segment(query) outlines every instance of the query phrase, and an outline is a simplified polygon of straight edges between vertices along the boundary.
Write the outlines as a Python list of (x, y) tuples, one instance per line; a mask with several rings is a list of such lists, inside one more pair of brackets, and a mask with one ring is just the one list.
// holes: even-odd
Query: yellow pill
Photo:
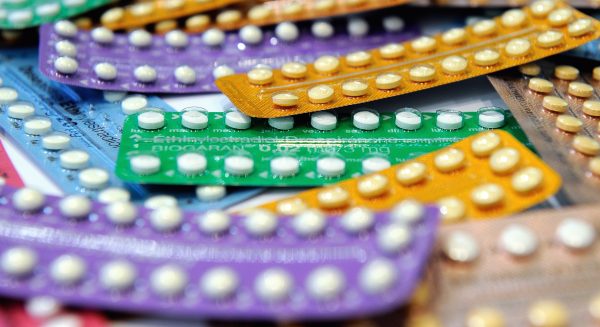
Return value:
[(568, 103), (563, 99), (559, 97), (555, 96), (544, 96), (542, 103), (542, 106), (546, 109), (550, 111), (558, 113), (562, 113), (566, 111), (568, 107)]
[(466, 40), (466, 32), (464, 28), (452, 28), (442, 34), (442, 42), (448, 45), (456, 45), (464, 43)]
[(564, 43), (564, 35), (559, 31), (553, 30), (549, 30), (538, 35), (537, 40), (537, 44), (539, 47), (546, 48), (550, 48), (558, 46)]
[(338, 71), (340, 66), (340, 62), (338, 58), (331, 56), (322, 56), (317, 59), (314, 63), (314, 67), (317, 72), (323, 74), (330, 74), (334, 73)]
[(527, 64), (519, 66), (519, 71), (523, 74), (527, 76), (536, 76), (540, 74), (541, 72), (541, 68), (539, 65), (532, 63), (528, 64)]
[(307, 67), (303, 63), (295, 62), (288, 62), (281, 67), (282, 76), (293, 79), (298, 79), (303, 78), (306, 76), (307, 72)]
[(501, 312), (495, 309), (487, 307), (481, 307), (472, 310), (468, 313), (466, 327), (504, 327), (506, 326), (504, 317)]
[(308, 206), (302, 199), (296, 198), (291, 199), (283, 200), (277, 204), (276, 209), (279, 214), (286, 216), (294, 216), (306, 210)]
[(582, 111), (586, 114), (590, 116), (596, 117), (600, 117), (600, 101), (592, 100), (587, 100), (583, 103), (582, 107)]
[(273, 9), (268, 6), (264, 5), (257, 5), (253, 7), (248, 11), (247, 16), (251, 21), (258, 21), (265, 20), (269, 18), (273, 15)]
[(273, 82), (273, 73), (270, 69), (260, 68), (257, 68), (250, 70), (247, 74), (248, 79), (251, 84), (258, 85), (265, 85), (270, 83)]
[(357, 51), (359, 52), (354, 52), (347, 55), (346, 58), (346, 64), (351, 67), (360, 67), (365, 66), (371, 63), (372, 59), (372, 57), (370, 53), (365, 51)]
[(210, 22), (210, 17), (207, 15), (196, 15), (188, 18), (185, 22), (186, 29), (190, 31), (199, 31), (205, 29), (209, 26)]
[(572, 10), (569, 8), (559, 8), (549, 13), (548, 17), (548, 21), (551, 26), (556, 27), (561, 27), (569, 23), (574, 19), (574, 15)]
[(350, 196), (347, 191), (340, 187), (332, 187), (324, 189), (317, 194), (317, 199), (320, 207), (324, 209), (337, 209), (348, 205), (350, 200)]
[(561, 65), (556, 67), (555, 66), (554, 75), (555, 77), (562, 80), (569, 80), (569, 81), (577, 79), (579, 75), (579, 70), (576, 68), (572, 66), (565, 65)]
[(527, 193), (537, 189), (540, 187), (543, 181), (543, 172), (539, 168), (533, 167), (526, 167), (516, 172), (513, 176), (511, 180), (511, 185), (514, 190), (519, 193)]
[(132, 5), (129, 8), (129, 12), (134, 16), (138, 17), (150, 15), (154, 10), (154, 4), (152, 3), (140, 3)]
[(413, 161), (400, 166), (396, 172), (396, 178), (399, 183), (404, 186), (410, 186), (421, 182), (425, 180), (427, 176), (427, 166), (422, 163)]
[(527, 17), (523, 10), (519, 9), (513, 9), (506, 11), (501, 17), (501, 21), (502, 25), (508, 28), (514, 28), (523, 26), (526, 21)]
[(369, 89), (368, 84), (365, 80), (356, 79), (354, 80), (349, 80), (342, 83), (342, 94), (346, 95), (347, 96), (355, 97), (362, 96), (367, 94)]
[(600, 143), (591, 137), (578, 135), (573, 139), (573, 145), (574, 149), (583, 154), (591, 156), (597, 156), (600, 152)]
[(593, 93), (593, 91), (594, 91), (592, 86), (588, 84), (580, 82), (570, 82), (568, 88), (568, 93), (571, 95), (578, 97), (582, 97), (586, 98), (590, 97)]
[(405, 52), (405, 49), (403, 45), (398, 43), (390, 43), (379, 48), (379, 53), (382, 58), (387, 59), (397, 59), (403, 56)]
[(239, 10), (235, 10), (231, 9), (233, 10), (226, 10), (218, 14), (216, 18), (216, 22), (219, 24), (233, 24), (238, 22), (241, 20), (242, 16), (241, 12)]
[(600, 322), (600, 294), (596, 294), (590, 301), (589, 305), (588, 306), (588, 311), (591, 316), (596, 322)]
[(598, 176), (600, 176), (600, 157), (596, 157), (592, 159), (591, 159), (588, 165), (589, 170), (595, 175)]
[(600, 66), (593, 68), (593, 79), (596, 80), (600, 80)]
[(506, 147), (493, 152), (489, 160), (490, 168), (494, 173), (501, 174), (505, 174), (512, 173), (518, 166), (521, 160), (521, 156), (518, 150), (510, 147)]
[(88, 30), (92, 28), (94, 24), (90, 17), (81, 17), (76, 19), (72, 22), (80, 29), (84, 29)]
[(280, 92), (273, 94), (272, 99), (273, 103), (276, 105), (284, 107), (290, 107), (295, 106), (297, 105), (299, 101), (299, 97), (294, 93), (289, 91), (282, 91), (284, 92)]
[(490, 66), (494, 65), (498, 63), (500, 59), (500, 55), (498, 51), (491, 49), (486, 49), (478, 51), (477, 51), (474, 56), (474, 63), (480, 66)]
[(552, 300), (542, 300), (533, 304), (528, 311), (528, 321), (532, 327), (566, 327), (569, 323), (569, 314), (567, 310), (560, 302)]
[(464, 219), (466, 215), (466, 206), (462, 200), (456, 197), (446, 197), (437, 201), (437, 205), (440, 211), (441, 217), (443, 223), (455, 223)]
[(575, 133), (579, 132), (582, 129), (583, 123), (582, 121), (575, 117), (570, 115), (559, 115), (561, 116), (557, 117), (556, 123), (556, 127), (566, 132)]
[(411, 81), (418, 82), (427, 82), (432, 80), (435, 78), (436, 72), (434, 67), (429, 65), (419, 65), (412, 67), (409, 72), (409, 77)]
[(415, 52), (420, 53), (425, 53), (430, 52), (436, 49), (437, 45), (437, 41), (433, 38), (428, 36), (423, 36), (416, 39), (411, 42), (411, 47)]
[(550, 81), (540, 78), (531, 78), (529, 81), (528, 85), (529, 89), (530, 89), (536, 92), (543, 93), (549, 93), (553, 90), (554, 86)]
[(378, 174), (373, 174), (375, 175), (370, 175), (363, 178), (359, 179), (357, 186), (358, 193), (362, 196), (366, 198), (371, 198), (380, 196), (388, 192), (389, 188), (389, 182), (388, 178), (384, 175)]
[(546, 17), (556, 6), (556, 5), (554, 0), (541, 0), (535, 2), (530, 5), (530, 9), (533, 16), (540, 18)]
[(497, 29), (497, 25), (495, 21), (491, 19), (485, 19), (487, 20), (482, 20), (474, 24), (472, 28), (473, 33), (477, 36), (481, 37), (490, 36), (496, 33)]
[(434, 159), (434, 164), (439, 171), (444, 173), (448, 173), (456, 170), (462, 168), (465, 164), (466, 160), (464, 152), (460, 149), (450, 148), (451, 149), (444, 150), (436, 155)]
[(531, 43), (526, 39), (521, 38), (517, 38), (509, 41), (506, 45), (504, 50), (507, 55), (511, 57), (520, 57), (529, 54), (531, 47)]
[(309, 89), (307, 93), (310, 103), (321, 104), (330, 102), (334, 96), (334, 89), (327, 85), (318, 85)]
[(443, 72), (447, 74), (452, 75), (460, 74), (466, 72), (468, 65), (467, 59), (461, 56), (453, 55), (455, 56), (450, 56), (443, 59), (441, 64)]
[(588, 18), (580, 18), (582, 19), (578, 19), (570, 24), (569, 25), (567, 30), (570, 37), (578, 37), (589, 34), (590, 33), (594, 31), (594, 26), (592, 20)]
[(471, 149), (475, 156), (480, 157), (485, 157), (489, 156), (497, 149), (501, 146), (501, 138), (496, 133), (492, 132), (487, 132), (479, 136), (474, 139), (471, 144)]
[(294, 1), (290, 3), (289, 3), (284, 6), (282, 11), (284, 15), (288, 16), (292, 16), (299, 15), (304, 9), (304, 5), (299, 1)]
[(496, 206), (500, 204), (504, 201), (505, 197), (505, 191), (500, 185), (492, 183), (488, 183), (477, 187), (471, 192), (471, 200), (477, 207), (482, 208), (488, 208)]
[(313, 8), (318, 11), (326, 11), (330, 10), (334, 8), (336, 4), (336, 0), (316, 0), (314, 4)]
[(115, 7), (108, 10), (102, 14), (101, 18), (101, 22), (102, 24), (106, 24), (115, 23), (123, 19), (125, 11), (124, 9), (119, 7)]
[(398, 74), (394, 73), (384, 73), (377, 76), (375, 81), (377, 89), (384, 90), (389, 90), (394, 89), (400, 86), (402, 77)]
[(159, 22), (155, 26), (155, 32), (158, 34), (165, 34), (170, 31), (177, 29), (178, 25), (177, 21), (173, 20), (167, 20)]

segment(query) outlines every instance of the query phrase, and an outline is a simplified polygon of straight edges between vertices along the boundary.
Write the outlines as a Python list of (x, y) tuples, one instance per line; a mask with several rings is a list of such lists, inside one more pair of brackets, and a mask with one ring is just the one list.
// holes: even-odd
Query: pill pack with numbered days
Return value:
[(410, 296), (424, 268), (435, 239), (439, 209), (414, 202), (398, 204), (396, 212), (411, 211), (410, 217), (401, 214), (377, 213), (365, 208), (356, 208), (344, 216), (329, 217), (317, 210), (308, 210), (294, 217), (278, 217), (267, 211), (258, 209), (242, 215), (230, 216), (223, 211), (185, 212), (175, 207), (163, 207), (152, 210), (121, 201), (108, 205), (97, 203), (78, 195), (61, 198), (46, 196), (32, 188), (14, 189), (4, 185), (0, 190), (0, 239), (0, 293), (20, 297), (50, 294), (67, 304), (140, 312), (165, 313), (194, 317), (303, 319), (349, 317), (375, 313), (403, 304)]
[(490, 81), (507, 104), (543, 158), (565, 178), (565, 189), (571, 201), (575, 203), (596, 203), (599, 198), (600, 182), (600, 146), (598, 135), (600, 128), (600, 97), (596, 91), (600, 83), (600, 69), (594, 62), (566, 57), (560, 57), (538, 62), (510, 71), (503, 72), (489, 77)]
[[(342, 57), (322, 57), (307, 65), (306, 73), (301, 78), (288, 76), (280, 69), (268, 70), (257, 68), (248, 72), (222, 77), (216, 81), (218, 88), (243, 112), (252, 117), (270, 118), (324, 110), (353, 105), (413, 92), (486, 74), (529, 62), (574, 48), (600, 36), (599, 22), (560, 2), (541, 0), (523, 9), (513, 9), (496, 18), (479, 21), (465, 28), (454, 28), (435, 36), (423, 36), (407, 42), (389, 44), (376, 49), (351, 52)], [(283, 96), (293, 99), (284, 106), (279, 105), (275, 99)]]
[(15, 187), (21, 187), (24, 185), (19, 175), (11, 161), (1, 141), (0, 143), (0, 184), (4, 185), (5, 184)]
[(257, 67), (266, 70), (288, 64), (281, 68), (290, 76), (300, 78), (306, 74), (307, 67), (303, 62), (310, 62), (322, 56), (334, 56), (346, 51), (358, 50), (366, 46), (374, 47), (411, 38), (417, 35), (414, 29), (404, 27), (404, 21), (398, 16), (390, 15), (382, 20), (376, 16), (341, 18), (333, 22), (318, 21), (308, 25), (299, 26), (290, 22), (284, 22), (273, 28), (263, 29), (253, 25), (242, 28), (239, 32), (225, 33), (218, 29), (210, 29), (201, 34), (187, 34), (181, 30), (172, 30), (163, 35), (152, 35), (144, 29), (137, 29), (127, 33), (115, 33), (101, 26), (90, 31), (80, 31), (72, 22), (62, 21), (41, 28), (40, 67), (47, 76), (62, 83), (83, 87), (110, 90), (125, 90), (141, 92), (182, 93), (215, 92), (217, 88), (214, 84), (214, 79), (238, 72), (246, 72)]

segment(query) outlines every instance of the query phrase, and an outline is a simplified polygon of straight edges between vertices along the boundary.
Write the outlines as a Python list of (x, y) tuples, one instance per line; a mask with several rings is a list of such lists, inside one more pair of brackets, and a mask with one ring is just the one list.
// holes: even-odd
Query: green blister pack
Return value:
[(124, 127), (117, 165), (117, 175), (126, 181), (151, 184), (198, 184), (244, 186), (290, 186), (304, 187), (325, 185), (386, 168), (390, 166), (439, 149), (464, 138), (490, 128), (500, 128), (509, 132), (527, 145), (527, 138), (509, 111), (494, 107), (466, 113), (445, 109), (434, 113), (422, 113), (414, 109), (406, 108), (390, 113), (380, 113), (365, 109), (338, 116), (331, 112), (319, 112), (311, 115), (270, 119), (252, 119), (238, 112), (209, 113), (199, 110), (170, 113), (150, 111), (128, 117)]
[(78, 15), (115, 1), (113, 0), (12, 0), (8, 1), (0, 1), (0, 29), (22, 29), (37, 26), (46, 23), (48, 23)]

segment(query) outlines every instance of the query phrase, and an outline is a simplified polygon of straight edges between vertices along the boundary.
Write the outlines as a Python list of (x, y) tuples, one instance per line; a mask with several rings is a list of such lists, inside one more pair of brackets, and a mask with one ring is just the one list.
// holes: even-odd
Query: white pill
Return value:
[(182, 126), (186, 127), (186, 128), (195, 130), (202, 129), (206, 128), (208, 124), (208, 118), (206, 113), (200, 111), (194, 110), (184, 111), (181, 117)]
[(378, 231), (377, 238), (377, 243), (379, 247), (383, 252), (391, 254), (395, 254), (406, 248), (410, 243), (412, 239), (412, 236), (410, 231), (405, 224), (396, 223), (392, 223), (384, 227)]
[(472, 262), (478, 258), (480, 254), (480, 247), (476, 239), (469, 233), (461, 231), (455, 231), (446, 236), (442, 245), (442, 249), (445, 255), (451, 260), (456, 262), (467, 263)]
[(441, 111), (437, 113), (436, 122), (436, 127), (447, 130), (454, 130), (462, 128), (463, 124), (463, 120), (462, 116), (459, 112), (447, 111)]
[(397, 269), (392, 262), (386, 259), (381, 258), (379, 259), (375, 259), (367, 263), (362, 269), (359, 276), (359, 283), (362, 289), (368, 293), (374, 295), (383, 293), (391, 289), (397, 280), (397, 275), (396, 273)]
[(105, 27), (97, 27), (92, 30), (91, 35), (92, 39), (97, 43), (99, 43), (105, 45), (112, 43), (114, 39), (114, 33), (109, 29)]
[(255, 45), (261, 42), (263, 38), (263, 34), (261, 29), (258, 27), (254, 25), (247, 25), (240, 29), (239, 34), (240, 39), (244, 42), (250, 44)]
[(576, 250), (582, 250), (591, 247), (596, 238), (596, 231), (593, 225), (584, 220), (575, 218), (565, 218), (559, 225), (556, 230), (556, 237), (562, 244), (571, 249)]
[(44, 117), (31, 117), (25, 121), (23, 128), (26, 133), (32, 135), (44, 135), (52, 130), (52, 122), (48, 118)]
[(168, 195), (156, 195), (148, 198), (144, 203), (144, 207), (153, 210), (155, 210), (162, 207), (176, 207), (178, 206), (176, 198), (172, 196)]
[(54, 66), (57, 71), (62, 74), (73, 74), (77, 71), (78, 67), (78, 62), (74, 59), (70, 57), (62, 56), (56, 59), (54, 63)]
[(268, 124), (272, 127), (279, 130), (289, 130), (293, 128), (294, 126), (294, 118), (290, 116), (286, 117), (268, 118)]
[(72, 285), (80, 282), (86, 273), (87, 269), (87, 265), (79, 256), (66, 254), (67, 255), (62, 255), (53, 261), (50, 266), (50, 274), (52, 279), (57, 283), (63, 285)]
[(335, 299), (343, 292), (346, 287), (346, 282), (344, 276), (340, 270), (332, 266), (323, 266), (312, 271), (308, 276), (306, 283), (307, 290), (310, 296), (318, 300), (327, 301)]
[(174, 74), (175, 78), (179, 83), (187, 85), (194, 84), (196, 81), (196, 73), (192, 67), (185, 65), (184, 66), (180, 66), (175, 69)]
[(498, 111), (494, 110), (489, 110), (485, 111), (481, 111), (479, 114), (479, 124), (481, 127), (493, 129), (495, 128), (499, 128), (503, 126), (505, 122), (505, 118), (504, 114)]
[(158, 295), (165, 297), (173, 297), (181, 294), (188, 283), (188, 277), (185, 271), (181, 267), (174, 265), (168, 264), (160, 267), (153, 271), (150, 277), (150, 281), (152, 289)]
[(160, 112), (152, 111), (147, 111), (140, 114), (137, 119), (139, 128), (149, 130), (153, 130), (163, 128), (165, 124), (164, 114)]
[(145, 83), (150, 83), (156, 81), (157, 77), (157, 74), (156, 69), (148, 65), (143, 65), (135, 68), (134, 72), (134, 76), (138, 82)]
[(383, 25), (384, 29), (388, 32), (399, 32), (403, 30), (405, 25), (405, 23), (403, 19), (397, 16), (388, 16), (383, 18)]
[(130, 33), (128, 39), (129, 43), (134, 46), (140, 48), (149, 47), (152, 43), (152, 35), (148, 32), (147, 31), (142, 29), (138, 29)]
[(54, 298), (49, 296), (35, 296), (35, 297), (28, 299), (25, 305), (25, 309), (28, 315), (38, 319), (46, 319), (56, 315), (62, 310), (62, 304)]
[(130, 202), (126, 201), (117, 201), (109, 204), (106, 208), (106, 215), (109, 220), (113, 223), (117, 225), (128, 225), (132, 224), (135, 220), (138, 214), (137, 207)]
[(75, 170), (82, 169), (88, 166), (89, 161), (90, 157), (88, 153), (84, 151), (78, 150), (67, 150), (69, 151), (62, 152), (59, 157), (61, 167), (67, 169), (71, 169)]
[(118, 187), (112, 187), (101, 191), (98, 195), (98, 201), (101, 203), (108, 204), (116, 202), (125, 201), (130, 201), (130, 192), (125, 189)]
[(213, 202), (222, 200), (227, 194), (226, 187), (219, 185), (215, 186), (198, 186), (196, 189), (196, 195), (199, 200), (203, 202)]
[(323, 39), (332, 37), (334, 33), (334, 28), (329, 22), (323, 21), (317, 21), (312, 24), (311, 29), (312, 34), (316, 37), (319, 38)]
[(254, 163), (253, 159), (247, 156), (239, 155), (229, 155), (225, 160), (224, 166), (227, 173), (237, 176), (244, 176), (248, 175), (252, 173), (254, 169)]
[(27, 118), (31, 116), (35, 113), (35, 108), (32, 103), (26, 102), (17, 102), (15, 103), (9, 104), (7, 110), (8, 115), (10, 118), (19, 119), (23, 119)]
[(224, 43), (225, 39), (225, 35), (224, 32), (216, 28), (212, 28), (207, 30), (202, 34), (202, 40), (205, 45), (213, 47), (218, 46)]
[(137, 277), (137, 272), (135, 267), (129, 262), (125, 260), (113, 260), (102, 266), (99, 276), (100, 282), (105, 289), (113, 291), (123, 291), (131, 288), (133, 285)]
[(61, 40), (55, 44), (55, 51), (61, 56), (72, 57), (76, 57), (77, 53), (77, 47), (71, 42), (67, 40)]
[(326, 218), (323, 213), (317, 210), (311, 210), (307, 210), (294, 217), (292, 222), (292, 226), (297, 234), (303, 237), (310, 237), (315, 236), (321, 234), (324, 230), (326, 226)]
[(380, 123), (379, 115), (375, 112), (368, 110), (361, 110), (353, 114), (353, 124), (356, 128), (364, 130), (373, 130), (378, 128)]
[[(185, 175), (197, 175), (203, 173), (205, 170), (207, 165), (207, 161), (204, 155), (196, 153), (187, 153), (181, 155), (177, 157), (177, 166), (179, 172)], [(159, 163), (160, 166), (160, 160)]]
[(232, 297), (236, 291), (239, 285), (239, 279), (236, 273), (232, 269), (225, 267), (210, 268), (201, 278), (201, 286), (202, 294), (208, 298), (214, 300), (221, 300)]
[(117, 76), (117, 69), (113, 64), (106, 62), (101, 62), (103, 63), (99, 63), (94, 66), (94, 71), (96, 75), (99, 79), (107, 81), (111, 81), (115, 79)]
[(38, 262), (37, 254), (31, 249), (23, 246), (16, 246), (18, 247), (13, 247), (5, 251), (0, 259), (0, 265), (3, 273), (15, 277), (23, 277), (31, 274), (36, 267)]
[(61, 1), (63, 2), (65, 6), (70, 8), (79, 7), (83, 6), (86, 2), (86, 0), (65, 0)]
[(189, 42), (188, 37), (188, 35), (184, 32), (180, 30), (173, 30), (166, 33), (165, 38), (165, 43), (174, 48), (183, 48), (187, 46)]
[(364, 174), (368, 174), (376, 172), (381, 171), (390, 167), (391, 165), (390, 161), (384, 158), (380, 157), (369, 157), (371, 158), (364, 159), (361, 164), (362, 164), (362, 171)]
[(210, 235), (216, 235), (225, 233), (230, 227), (231, 223), (231, 219), (229, 215), (223, 211), (219, 210), (210, 210), (205, 213), (199, 216), (197, 220), (199, 228), (203, 233)]
[(60, 11), (60, 4), (58, 3), (45, 3), (47, 4), (42, 4), (37, 6), (36, 9), (36, 14), (46, 19), (56, 16)]
[(146, 96), (142, 95), (130, 95), (125, 98), (121, 103), (122, 112), (128, 115), (140, 112), (143, 109), (148, 105), (148, 101)]
[(337, 125), (337, 116), (329, 112), (318, 112), (311, 115), (311, 126), (316, 129), (324, 131), (327, 131), (335, 129)]
[(279, 24), (278, 24), (275, 29), (275, 35), (281, 40), (288, 42), (295, 41), (299, 36), (299, 30), (295, 23), (287, 22), (283, 22)]
[(367, 21), (365, 19), (361, 18), (351, 18), (348, 22), (347, 29), (350, 36), (357, 37), (361, 37), (366, 36), (369, 32), (369, 25)]
[(391, 219), (397, 223), (412, 224), (419, 222), (422, 220), (425, 214), (425, 208), (421, 202), (413, 199), (404, 199), (392, 209), (391, 215)]
[(317, 172), (321, 175), (325, 177), (337, 177), (343, 175), (345, 172), (346, 165), (345, 161), (337, 157), (325, 157), (317, 160)]
[(395, 116), (395, 122), (396, 126), (402, 129), (407, 130), (416, 130), (420, 128), (422, 124), (422, 119), (420, 115), (414, 112), (410, 111), (398, 111)]
[(282, 156), (271, 160), (270, 165), (271, 172), (274, 176), (281, 177), (288, 177), (293, 176), (297, 174), (299, 170), (300, 164), (299, 160), (293, 157), (286, 156)]
[(234, 111), (232, 111), (225, 114), (225, 123), (228, 127), (236, 129), (246, 129), (250, 128), (251, 124), (251, 118), (244, 114), (240, 112)]
[(340, 220), (340, 224), (344, 230), (350, 233), (354, 234), (362, 232), (369, 230), (373, 226), (375, 217), (373, 212), (369, 209), (364, 207), (354, 207), (344, 213)]
[(132, 171), (137, 174), (142, 175), (149, 175), (157, 173), (161, 167), (161, 163), (160, 158), (153, 155), (138, 155), (130, 158), (130, 166)]
[(81, 219), (87, 217), (91, 213), (92, 209), (92, 202), (86, 197), (82, 195), (69, 195), (61, 200), (59, 203), (59, 209), (61, 214), (67, 218), (74, 219)]
[(40, 210), (44, 206), (45, 202), (45, 196), (37, 190), (30, 188), (25, 187), (20, 189), (13, 194), (12, 199), (13, 205), (17, 210), (25, 212), (32, 212)]
[(18, 93), (15, 89), (8, 87), (0, 87), (0, 104), (6, 104), (14, 101), (18, 99)]
[(8, 16), (8, 21), (14, 24), (15, 25), (25, 25), (30, 22), (33, 18), (33, 14), (31, 10), (27, 9), (23, 9), (25, 10), (12, 10)]
[(214, 79), (220, 79), (218, 78), (229, 76), (235, 74), (235, 73), (234, 69), (226, 65), (222, 65), (215, 67), (213, 70), (213, 75)]
[(531, 255), (537, 249), (539, 241), (535, 233), (528, 227), (518, 224), (511, 224), (502, 231), (499, 239), (500, 247), (510, 254), (517, 257), (523, 257)]
[(258, 296), (264, 301), (270, 303), (283, 301), (288, 298), (293, 287), (293, 281), (292, 276), (283, 269), (275, 268), (271, 268), (260, 273), (255, 281), (254, 288)]
[(60, 36), (69, 38), (72, 37), (76, 36), (78, 30), (77, 26), (73, 23), (67, 20), (60, 20), (54, 24), (54, 31)]
[(180, 227), (183, 221), (183, 214), (179, 208), (174, 206), (162, 206), (152, 211), (150, 215), (150, 222), (154, 229), (161, 232), (167, 232), (172, 231)]
[(82, 171), (78, 174), (79, 184), (83, 187), (89, 189), (98, 189), (105, 188), (109, 181), (109, 174), (105, 170), (98, 168), (88, 168)]
[(263, 237), (272, 235), (276, 230), (278, 223), (278, 218), (274, 214), (269, 211), (262, 209), (256, 209), (249, 212), (246, 216), (244, 220), (244, 226), (246, 230), (250, 235), (258, 237)]

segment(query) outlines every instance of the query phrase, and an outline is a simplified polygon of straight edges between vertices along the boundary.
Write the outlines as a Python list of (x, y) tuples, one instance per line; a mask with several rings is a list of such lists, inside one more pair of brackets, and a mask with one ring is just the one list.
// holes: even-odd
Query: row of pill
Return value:
[(15, 28), (21, 28), (26, 27), (33, 23), (37, 19), (45, 21), (56, 17), (64, 10), (84, 10), (88, 7), (93, 7), (101, 5), (109, 1), (99, 0), (95, 1), (97, 4), (88, 3), (84, 0), (56, 0), (54, 1), (50, 1), (27, 8), (11, 9), (4, 9), (0, 10), (0, 20), (10, 24)]

